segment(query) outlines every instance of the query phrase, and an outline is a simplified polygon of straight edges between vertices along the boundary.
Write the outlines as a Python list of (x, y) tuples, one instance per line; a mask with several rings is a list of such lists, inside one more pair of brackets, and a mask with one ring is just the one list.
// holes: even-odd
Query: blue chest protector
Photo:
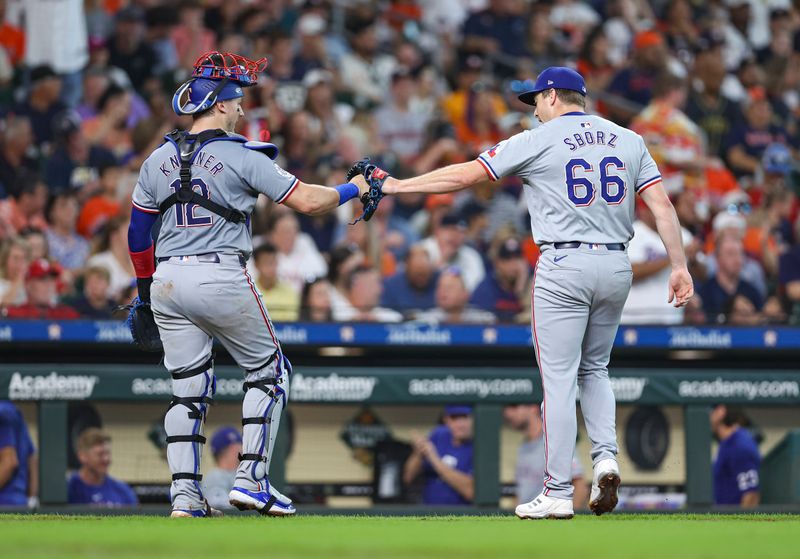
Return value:
[(220, 129), (202, 131), (198, 134), (191, 134), (185, 131), (175, 130), (165, 136), (166, 140), (173, 144), (180, 160), (181, 166), (179, 173), (181, 186), (177, 191), (166, 198), (159, 206), (159, 211), (162, 215), (175, 204), (182, 203), (192, 203), (202, 207), (218, 215), (227, 221), (234, 223), (244, 223), (248, 216), (240, 210), (226, 207), (200, 195), (191, 188), (191, 166), (196, 156), (204, 146), (214, 141), (233, 141), (241, 143), (246, 148), (263, 153), (273, 160), (278, 156), (278, 148), (273, 144), (262, 142), (249, 141), (244, 137), (237, 134), (229, 134)]

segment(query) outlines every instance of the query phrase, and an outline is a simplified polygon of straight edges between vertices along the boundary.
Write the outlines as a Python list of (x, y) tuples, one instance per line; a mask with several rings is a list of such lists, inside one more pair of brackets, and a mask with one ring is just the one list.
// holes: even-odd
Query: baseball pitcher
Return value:
[(639, 195), (656, 216), (658, 232), (666, 248), (673, 268), (665, 295), (674, 306), (684, 306), (693, 294), (692, 280), (687, 269), (677, 216), (661, 183), (660, 173), (640, 136), (607, 120), (584, 113), (586, 89), (582, 76), (570, 68), (550, 67), (539, 75), (533, 89), (518, 96), (522, 101), (535, 107), (535, 114), (543, 124), (533, 130), (524, 131), (483, 152), (475, 161), (449, 166), (412, 179), (398, 180), (386, 176), (385, 172), (363, 160), (354, 167), (369, 181), (369, 209), (373, 212), (383, 195), (418, 192), (434, 194), (459, 191), (489, 178), (492, 182), (510, 174), (521, 177), (531, 217), (533, 237), (542, 251), (533, 279), (532, 335), (544, 393), (542, 412), (545, 447), (544, 491), (533, 500), (516, 507), (516, 516), (526, 519), (573, 517), (571, 469), (577, 431), (575, 400), (578, 391), (592, 450), (594, 476), (589, 508), (598, 515), (615, 509), (620, 478), (616, 457), (615, 403), (607, 368), (622, 309), (632, 283), (632, 269), (625, 249), (633, 234), (635, 195)]
[[(265, 306), (244, 264), (252, 250), (250, 215), (260, 193), (303, 214), (322, 214), (362, 194), (367, 186), (363, 178), (332, 188), (304, 183), (272, 162), (279, 150), (272, 144), (249, 141), (233, 132), (244, 111), (241, 106), (242, 88), (254, 85), (267, 60), (254, 61), (231, 53), (210, 52), (198, 58), (191, 78), (176, 91), (171, 104), (177, 115), (191, 115), (194, 121), (189, 131), (173, 131), (143, 164), (133, 195), (129, 245), (139, 290), (129, 318), (135, 340), (148, 349), (160, 350), (163, 342), (164, 362), (172, 377), (173, 397), (165, 418), (171, 477), (172, 517), (206, 517), (220, 514), (207, 504), (199, 484), (204, 422), (215, 391), (212, 339), (218, 339), (245, 373), (245, 393), (242, 406), (243, 449), (229, 503), (242, 510), (256, 510), (265, 515), (290, 515), (296, 513), (292, 502), (269, 484), (268, 474), (281, 414), (288, 402), (291, 365), (284, 355)], [(152, 245), (151, 229), (158, 215), (162, 220), (157, 246)], [(156, 327), (148, 325), (148, 316), (154, 318)]]

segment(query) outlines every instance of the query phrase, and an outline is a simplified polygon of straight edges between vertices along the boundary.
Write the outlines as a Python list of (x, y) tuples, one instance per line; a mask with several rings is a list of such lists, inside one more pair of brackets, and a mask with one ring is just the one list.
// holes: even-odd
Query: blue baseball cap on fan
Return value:
[(584, 78), (576, 71), (570, 68), (564, 67), (549, 67), (540, 73), (534, 85), (533, 89), (520, 94), (518, 97), (521, 102), (531, 105), (535, 105), (534, 99), (535, 95), (542, 91), (549, 89), (563, 89), (576, 91), (585, 96), (586, 94), (586, 88)]
[(210, 441), (210, 445), (212, 453), (216, 457), (218, 455), (232, 444), (238, 443), (242, 443), (242, 438), (238, 430), (233, 427), (222, 427), (215, 432)]
[(472, 415), (472, 406), (468, 405), (459, 404), (457, 405), (446, 405), (444, 411), (444, 415), (449, 416), (459, 416)]

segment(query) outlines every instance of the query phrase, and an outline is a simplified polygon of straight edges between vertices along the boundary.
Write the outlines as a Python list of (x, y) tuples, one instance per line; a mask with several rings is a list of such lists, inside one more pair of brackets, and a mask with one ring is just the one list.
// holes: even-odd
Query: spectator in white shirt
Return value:
[(402, 315), (396, 311), (378, 306), (381, 297), (383, 286), (380, 274), (376, 268), (369, 266), (361, 266), (349, 273), (347, 280), (347, 297), (350, 307), (334, 307), (333, 316), (335, 321), (360, 322), (398, 322), (402, 321)]
[[(628, 254), (633, 270), (633, 283), (622, 314), (622, 323), (631, 324), (679, 324), (683, 322), (684, 308), (674, 308), (667, 300), (667, 286), (670, 274), (670, 263), (665, 247), (656, 230), (655, 216), (643, 203), (638, 208), (639, 219), (633, 223), (634, 235), (628, 246)], [(697, 252), (697, 244), (686, 229), (680, 228), (687, 255)]]
[(298, 220), (294, 213), (286, 212), (276, 216), (270, 229), (269, 238), (278, 251), (278, 277), (281, 282), (285, 282), (293, 286), (299, 296), (303, 287), (307, 280), (327, 275), (327, 264), (311, 238), (307, 234), (300, 232)]
[(469, 306), (469, 295), (459, 269), (454, 266), (443, 271), (438, 280), (436, 291), (436, 308), (421, 313), (417, 316), (417, 320), (434, 323), (463, 324), (487, 324), (495, 322), (495, 316), (490, 312)]

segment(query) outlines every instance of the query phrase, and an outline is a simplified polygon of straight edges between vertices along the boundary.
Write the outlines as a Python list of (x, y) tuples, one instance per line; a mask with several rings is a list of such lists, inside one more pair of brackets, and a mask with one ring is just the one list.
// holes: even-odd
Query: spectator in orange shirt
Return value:
[(30, 173), (19, 176), (16, 196), (0, 201), (0, 240), (9, 237), (26, 228), (32, 227), (44, 230), (48, 227), (44, 214), (44, 210), (47, 202), (47, 187), (37, 175)]
[[(472, 86), (482, 79), (483, 60), (478, 55), (470, 55), (463, 62), (462, 67), (457, 77), (457, 90), (444, 97), (442, 104), (442, 111), (449, 122), (457, 127), (467, 118), (468, 105)], [(497, 118), (506, 113), (506, 106), (502, 96), (495, 92), (489, 92), (492, 107)]]
[(99, 168), (100, 192), (85, 203), (80, 213), (77, 224), (78, 233), (88, 238), (93, 236), (111, 219), (120, 214), (121, 205), (118, 200), (117, 191), (122, 172), (122, 168), (114, 164), (107, 164)]
[(19, 65), (23, 58), (25, 43), (25, 35), (23, 30), (6, 21), (6, 10), (7, 0), (0, 0), (0, 47), (5, 50), (13, 67)]
[(653, 101), (631, 122), (631, 130), (642, 135), (651, 154), (658, 165), (662, 175), (664, 186), (670, 194), (678, 192), (686, 186), (701, 183), (704, 175), (705, 157), (702, 135), (699, 127), (687, 117), (682, 110), (687, 100), (687, 84), (684, 80), (668, 72), (664, 72), (657, 77), (653, 86)]
[(79, 318), (79, 314), (72, 308), (57, 302), (57, 282), (60, 276), (60, 267), (56, 264), (52, 264), (44, 258), (32, 262), (27, 272), (26, 289), (28, 300), (26, 304), (8, 307), (5, 314), (10, 319), (41, 319), (58, 320)]
[(794, 197), (790, 191), (783, 191), (771, 192), (765, 196), (762, 205), (755, 210), (748, 221), (748, 225), (743, 240), (745, 252), (760, 262), (768, 276), (777, 277), (779, 257), (786, 247), (781, 245), (780, 241), (786, 241), (790, 239), (781, 239), (782, 233), (787, 232), (791, 233), (791, 223), (788, 219), (791, 212)]
[(493, 101), (493, 93), (489, 87), (481, 82), (476, 82), (471, 88), (467, 97), (466, 110), (462, 120), (456, 123), (456, 140), (470, 152), (476, 154), (500, 142), (502, 137), (498, 122), (498, 116)]

